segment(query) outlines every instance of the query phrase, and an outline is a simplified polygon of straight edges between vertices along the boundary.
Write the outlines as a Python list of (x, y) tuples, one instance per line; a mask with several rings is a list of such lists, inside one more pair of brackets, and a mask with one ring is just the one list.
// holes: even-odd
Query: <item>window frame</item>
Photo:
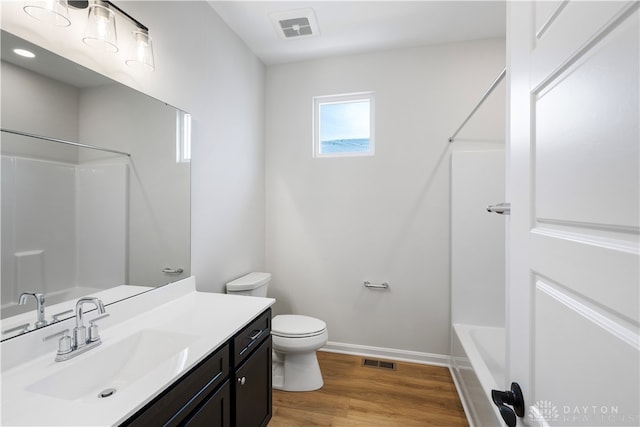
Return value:
[[(319, 158), (344, 157), (363, 157), (375, 155), (375, 93), (372, 91), (332, 95), (313, 96), (313, 158)], [(343, 104), (357, 102), (369, 101), (369, 151), (363, 152), (321, 153), (322, 144), (320, 132), (321, 124), (320, 113), (321, 105), (328, 104)]]
[(182, 110), (176, 109), (176, 163), (191, 163), (192, 126), (192, 115)]

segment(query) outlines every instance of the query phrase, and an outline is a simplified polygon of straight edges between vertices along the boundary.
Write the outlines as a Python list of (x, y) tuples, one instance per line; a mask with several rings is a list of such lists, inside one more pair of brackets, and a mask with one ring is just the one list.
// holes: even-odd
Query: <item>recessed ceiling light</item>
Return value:
[(27, 58), (34, 58), (35, 56), (36, 55), (32, 52), (24, 49), (18, 48), (17, 48), (13, 50), (13, 52), (20, 56)]

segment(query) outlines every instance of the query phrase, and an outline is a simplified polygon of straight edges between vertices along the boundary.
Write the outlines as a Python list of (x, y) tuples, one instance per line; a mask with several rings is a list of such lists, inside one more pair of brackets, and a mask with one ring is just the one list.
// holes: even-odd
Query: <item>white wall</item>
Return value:
[[(0, 123), (3, 128), (12, 130), (27, 131), (31, 133), (75, 141), (78, 141), (79, 97), (79, 89), (26, 70), (4, 61), (0, 61), (1, 91)], [(78, 149), (76, 148), (44, 143), (18, 136), (3, 133), (1, 137), (3, 154), (17, 154), (37, 158), (70, 162), (78, 162)]]
[[(504, 65), (504, 41), (496, 40), (419, 48), (269, 67), (265, 101), (265, 67), (205, 2), (143, 1), (124, 3), (123, 8), (151, 29), (156, 57), (156, 72), (150, 74), (134, 73), (114, 58), (100, 57), (59, 28), (48, 29), (22, 13), (20, 2), (2, 2), (2, 27), (113, 78), (189, 112), (194, 115), (194, 141), (192, 171), (192, 269), (201, 290), (222, 291), (225, 282), (248, 271), (265, 269), (274, 273), (271, 293), (279, 299), (276, 309), (318, 316), (328, 322), (331, 341), (447, 355), (449, 327), (450, 175), (448, 138)], [(372, 158), (312, 160), (311, 155), (311, 96), (367, 90), (377, 91), (376, 156)], [(477, 142), (503, 140), (503, 102), (498, 91), (459, 137)], [(363, 280), (390, 281), (390, 292), (366, 291), (362, 286)], [(268, 240), (265, 245), (265, 214)], [(72, 25), (71, 32), (82, 32)], [(265, 175), (267, 192), (265, 212)]]
[(81, 41), (82, 26), (74, 23), (67, 29), (43, 26), (22, 12), (20, 2), (2, 2), (2, 28), (45, 47), (110, 77), (191, 113), (194, 119), (193, 130), (191, 253), (192, 271), (201, 290), (223, 291), (225, 282), (252, 270), (262, 270), (264, 264), (264, 66), (226, 25), (205, 1), (126, 1), (120, 7), (149, 27), (154, 43), (156, 71), (152, 73), (136, 72), (126, 67), (120, 55), (104, 56), (84, 46)]
[(191, 173), (192, 182), (191, 263), (200, 290), (224, 292), (224, 283), (247, 272), (264, 269), (264, 66), (205, 2), (158, 2), (127, 2), (127, 10), (149, 27), (153, 33), (156, 56), (156, 70), (142, 88), (148, 93), (191, 113), (193, 117), (193, 157)]
[(505, 201), (505, 150), (494, 150), (492, 151), (457, 151), (452, 153), (451, 258), (451, 317), (453, 323), (457, 323), (499, 327), (505, 327), (505, 229), (508, 217), (485, 211), (487, 206)]
[[(266, 267), (273, 275), (271, 294), (277, 298), (276, 311), (300, 313), (318, 317), (328, 322), (329, 341), (438, 355), (448, 354), (450, 319), (450, 148), (448, 139), (505, 64), (504, 39), (425, 47), (272, 66), (267, 71), (266, 120), (266, 222), (267, 226)], [(375, 90), (376, 96), (376, 155), (372, 157), (312, 159), (312, 96)], [(476, 147), (502, 143), (504, 136), (504, 92), (501, 87), (488, 101), (460, 135), (454, 149), (464, 149), (467, 143)], [(377, 283), (389, 281), (389, 291), (373, 291), (362, 287), (365, 280)]]
[[(106, 85), (81, 90), (80, 115), (80, 140), (96, 145), (130, 153), (130, 157), (83, 150), (80, 157), (83, 162), (91, 161), (125, 163), (129, 168), (128, 195), (128, 275), (126, 283), (130, 285), (155, 286), (190, 276), (190, 193), (190, 164), (176, 162), (176, 109), (121, 85)], [(185, 271), (182, 275), (167, 275), (161, 272), (166, 267), (181, 268)]]
[(130, 234), (127, 228), (129, 200), (128, 195), (130, 170), (127, 164), (103, 164), (99, 165), (79, 165), (76, 169), (76, 219), (75, 223), (77, 244), (77, 286), (106, 289), (123, 284), (132, 284), (127, 279), (128, 266), (127, 259), (127, 240)]

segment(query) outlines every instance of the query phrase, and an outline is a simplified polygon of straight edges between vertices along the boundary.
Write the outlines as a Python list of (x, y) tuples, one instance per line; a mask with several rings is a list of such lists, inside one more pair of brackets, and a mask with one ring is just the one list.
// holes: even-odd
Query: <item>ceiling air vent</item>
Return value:
[(288, 38), (302, 36), (311, 35), (312, 33), (308, 18), (304, 17), (299, 18), (295, 18), (278, 21), (280, 25), (285, 37)]
[(283, 38), (288, 39), (293, 38), (315, 36), (319, 35), (319, 30), (314, 11), (311, 9), (302, 9), (290, 11), (273, 13), (270, 15), (277, 33)]

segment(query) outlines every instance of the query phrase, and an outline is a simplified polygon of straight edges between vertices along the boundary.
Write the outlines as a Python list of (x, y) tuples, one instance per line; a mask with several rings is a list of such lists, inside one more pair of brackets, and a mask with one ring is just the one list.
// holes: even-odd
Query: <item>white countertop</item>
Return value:
[[(47, 347), (48, 351), (22, 363), (17, 363), (2, 372), (2, 402), (1, 426), (110, 426), (117, 425), (125, 420), (214, 350), (218, 348), (253, 319), (274, 303), (274, 299), (199, 292), (195, 291), (195, 279), (190, 278), (167, 286), (172, 288), (163, 289), (169, 301), (162, 301), (162, 288), (107, 307), (109, 315), (101, 324), (102, 345), (65, 362), (54, 362), (57, 341), (25, 340), (25, 346), (41, 345)], [(144, 330), (159, 330), (197, 336), (180, 354), (180, 364), (172, 363), (170, 370), (164, 363), (151, 367), (148, 372), (135, 381), (120, 389), (111, 397), (100, 399), (92, 395), (74, 400), (61, 399), (28, 390), (30, 386), (44, 378), (66, 369), (97, 352), (104, 351), (136, 332)], [(15, 352), (24, 353), (25, 349), (18, 349), (20, 337), (2, 343), (2, 357), (16, 358)], [(153, 299), (154, 308), (144, 310), (139, 314), (135, 314), (146, 304), (142, 299), (146, 295)], [(68, 323), (60, 327), (54, 326), (46, 328), (48, 335), (68, 327)], [(95, 314), (85, 319), (86, 325)]]

